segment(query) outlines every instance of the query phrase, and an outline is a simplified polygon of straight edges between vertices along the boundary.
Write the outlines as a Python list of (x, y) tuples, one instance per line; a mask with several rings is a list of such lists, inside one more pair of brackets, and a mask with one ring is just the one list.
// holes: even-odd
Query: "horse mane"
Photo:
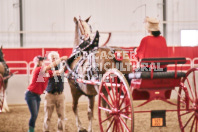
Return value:
[(3, 57), (3, 53), (1, 48), (0, 51), (0, 62), (5, 62), (4, 58)]
[(76, 23), (75, 28), (75, 34), (74, 43), (74, 47), (72, 48), (75, 48), (79, 45), (80, 41), (78, 30), (78, 23)]

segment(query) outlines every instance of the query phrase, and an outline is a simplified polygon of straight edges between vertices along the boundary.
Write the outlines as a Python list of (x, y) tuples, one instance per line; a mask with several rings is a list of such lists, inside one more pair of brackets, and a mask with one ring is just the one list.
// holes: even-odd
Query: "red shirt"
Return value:
[(148, 36), (144, 37), (141, 41), (140, 45), (137, 49), (137, 53), (136, 56), (138, 60), (144, 58), (153, 58), (168, 57), (168, 49), (165, 38), (161, 36), (156, 37), (152, 36)]
[(52, 76), (52, 72), (51, 70), (47, 72), (49, 73), (45, 73), (42, 68), (44, 67), (38, 67), (33, 71), (33, 75), (31, 84), (29, 85), (27, 89), (32, 92), (40, 95), (43, 93), (46, 88), (48, 81), (50, 76)]

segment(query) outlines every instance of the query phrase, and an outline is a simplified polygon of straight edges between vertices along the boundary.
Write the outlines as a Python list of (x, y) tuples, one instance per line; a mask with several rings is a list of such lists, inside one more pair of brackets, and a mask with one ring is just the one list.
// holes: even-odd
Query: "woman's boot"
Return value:
[(34, 128), (30, 126), (29, 125), (29, 129), (28, 132), (34, 132)]

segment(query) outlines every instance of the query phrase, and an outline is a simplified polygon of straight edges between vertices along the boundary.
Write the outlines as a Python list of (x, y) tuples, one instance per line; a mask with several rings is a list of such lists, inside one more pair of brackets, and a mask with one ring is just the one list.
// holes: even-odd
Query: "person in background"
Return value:
[[(144, 37), (141, 41), (141, 42), (138, 48), (137, 47), (137, 51), (136, 58), (140, 61), (144, 58), (155, 58), (168, 57), (168, 49), (165, 38), (159, 34), (161, 34), (161, 33), (159, 29), (159, 20), (158, 20), (155, 18), (147, 17), (145, 20), (145, 26), (149, 34), (148, 36)], [(166, 67), (161, 67), (164, 68)]]
[[(28, 132), (34, 132), (35, 124), (38, 115), (40, 104), (41, 99), (40, 96), (44, 91), (47, 85), (48, 80), (50, 76), (54, 76), (52, 75), (54, 74), (49, 71), (52, 67), (56, 67), (61, 61), (65, 61), (67, 58), (67, 56), (64, 56), (52, 63), (47, 66), (44, 65), (44, 60), (45, 58), (41, 56), (35, 56), (33, 60), (34, 64), (34, 68), (32, 72), (32, 80), (30, 84), (27, 89), (26, 93), (25, 94), (25, 99), (27, 103), (29, 110), (31, 114), (31, 116), (29, 122), (29, 128)], [(59, 72), (58, 70), (57, 72)]]
[[(48, 84), (46, 90), (44, 104), (44, 132), (49, 132), (50, 130), (50, 122), (52, 114), (54, 110), (54, 108), (56, 108), (56, 112), (58, 116), (58, 132), (64, 132), (65, 130), (65, 122), (64, 124), (65, 116), (65, 96), (63, 92), (64, 88), (64, 73), (66, 69), (67, 68), (63, 69), (60, 64), (55, 67), (51, 68), (51, 70), (52, 72), (58, 70), (59, 70), (61, 74), (57, 75), (53, 75), (55, 76), (49, 78)], [(48, 54), (48, 58), (52, 63), (58, 60), (59, 59), (59, 55), (58, 52), (52, 51)]]

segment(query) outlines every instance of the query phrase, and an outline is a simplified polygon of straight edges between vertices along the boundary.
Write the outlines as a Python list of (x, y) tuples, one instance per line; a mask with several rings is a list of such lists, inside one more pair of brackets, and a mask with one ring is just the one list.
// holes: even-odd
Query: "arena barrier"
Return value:
[[(18, 49), (3, 49), (4, 55), (5, 55), (5, 59), (9, 67), (11, 72), (13, 72), (17, 71), (19, 72), (9, 79), (8, 88), (6, 92), (7, 92), (7, 100), (8, 104), (24, 104), (26, 103), (24, 99), (24, 93), (26, 90), (30, 82), (31, 78), (31, 71), (33, 67), (33, 65), (32, 58), (33, 58), (37, 55), (41, 55), (46, 56), (48, 51), (58, 51), (60, 55), (60, 56), (65, 55), (71, 56), (70, 55), (72, 51), (72, 48), (40, 48), (30, 49), (24, 48), (20, 48)], [(187, 58), (187, 64), (180, 65), (180, 69), (179, 70), (185, 71), (193, 67), (197, 67), (198, 65), (198, 47), (188, 47), (186, 52), (185, 49), (187, 47), (169, 47), (169, 53), (170, 57), (181, 57), (186, 56)], [(64, 82), (65, 88), (64, 92), (66, 96), (66, 102), (72, 102), (72, 98), (69, 86), (66, 79)], [(131, 58), (131, 63), (133, 64), (133, 68), (139, 67), (138, 66), (138, 61), (133, 58)], [(87, 101), (87, 98), (83, 95), (80, 100), (81, 102)], [(168, 67), (168, 70), (171, 70), (172, 67), (173, 69), (173, 65), (172, 65)], [(171, 98), (175, 98), (176, 94), (174, 95), (175, 94), (171, 95)], [(133, 50), (132, 46), (129, 50), (128, 48), (129, 52)], [(41, 97), (44, 98), (43, 94)]]
[(192, 61), (192, 67), (198, 67), (198, 56), (196, 59), (195, 57)]

